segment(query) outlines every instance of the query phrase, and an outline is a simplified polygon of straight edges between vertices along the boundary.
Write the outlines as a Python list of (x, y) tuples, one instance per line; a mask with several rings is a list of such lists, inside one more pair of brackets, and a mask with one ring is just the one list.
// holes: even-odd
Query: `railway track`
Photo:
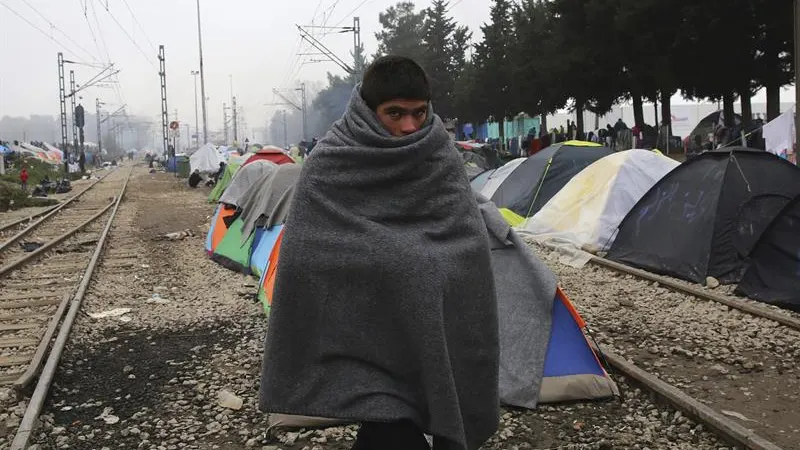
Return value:
[(78, 200), (84, 194), (105, 178), (110, 173), (107, 173), (98, 179), (93, 181), (89, 184), (58, 204), (45, 208), (38, 212), (27, 216), (1, 223), (0, 224), (0, 250), (23, 236), (31, 231), (54, 214)]
[(800, 408), (795, 407), (800, 399), (800, 335), (797, 318), (793, 314), (691, 285), (682, 281), (656, 275), (597, 257), (580, 270), (557, 263), (558, 256), (539, 245), (533, 246), (558, 274), (563, 286), (586, 318), (613, 368), (710, 428), (727, 441), (742, 448), (770, 450), (800, 448)]
[(82, 282), (91, 255), (98, 245), (103, 225), (98, 219), (109, 216), (109, 212), (124, 191), (130, 172), (126, 169), (118, 169), (90, 185), (67, 201), (45, 213), (38, 220), (19, 230), (0, 244), (0, 385), (12, 385), (21, 389), (33, 380), (47, 354), (48, 347), (73, 294)]

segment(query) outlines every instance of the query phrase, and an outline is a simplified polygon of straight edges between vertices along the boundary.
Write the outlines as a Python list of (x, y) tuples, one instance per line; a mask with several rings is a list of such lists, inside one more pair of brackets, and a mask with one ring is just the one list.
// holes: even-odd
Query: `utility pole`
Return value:
[(301, 91), (301, 101), (302, 123), (302, 128), (303, 140), (307, 141), (308, 137), (307, 130), (307, 116), (306, 93), (306, 88), (305, 83), (301, 83), (301, 87), (295, 90)]
[[(173, 148), (176, 155), (178, 152), (178, 147), (179, 139), (178, 139), (180, 132), (180, 127), (178, 127), (173, 133)], [(178, 119), (178, 111), (176, 108), (174, 111), (174, 121), (180, 123)]]
[(238, 142), (238, 126), (237, 105), (237, 101), (235, 95), (232, 98), (232, 118), (233, 124), (232, 122), (233, 132), (233, 141)]
[(159, 71), (161, 86), (161, 111), (162, 133), (163, 153), (167, 158), (169, 155), (168, 151), (169, 147), (168, 126), (168, 109), (167, 98), (166, 79), (165, 56), (165, 50), (164, 45), (159, 45), (159, 61), (160, 67)]
[(78, 129), (75, 112), (76, 105), (75, 98), (75, 93), (76, 89), (74, 71), (70, 70), (70, 94), (71, 102), (72, 124), (72, 135), (73, 151), (77, 151), (78, 145)]
[(227, 106), (224, 102), (223, 105), (223, 136), (224, 144), (228, 146), (228, 123), (227, 110), (228, 110)]
[(286, 110), (282, 110), (283, 126), (284, 149), (288, 149), (287, 125)]
[(199, 71), (192, 70), (191, 74), (194, 78), (194, 94), (195, 116), (195, 144), (196, 148), (199, 148), (199, 141), (200, 137), (199, 122), (198, 116), (199, 116), (198, 110), (197, 93), (197, 75), (199, 75)]
[(100, 102), (99, 98), (96, 98), (96, 110), (97, 132), (98, 155), (102, 155), (102, 145), (101, 124), (101, 108), (100, 108), (103, 103)]
[(207, 121), (206, 100), (204, 77), (203, 51), (202, 48), (202, 35), (200, 9), (200, 0), (196, 0), (197, 8), (198, 35), (199, 51), (199, 66), (200, 70), (201, 86), (203, 126), (203, 142), (205, 145), (208, 141)]
[(354, 48), (353, 52), (354, 62), (354, 71), (353, 76), (355, 84), (356, 83), (360, 82), (362, 75), (363, 68), (361, 66), (361, 50), (360, 17), (354, 17), (353, 20)]
[(800, 72), (800, 46), (800, 0), (794, 0), (794, 54), (795, 80), (795, 115), (794, 119), (795, 127), (795, 146), (794, 150), (796, 162), (797, 160), (797, 150), (800, 146), (797, 146), (798, 136), (800, 133), (800, 111), (798, 111), (800, 103), (800, 90), (797, 83), (800, 79), (797, 72)]
[(59, 52), (58, 57), (59, 94), (60, 112), (61, 139), (62, 145), (62, 150), (64, 154), (65, 173), (68, 173), (68, 159), (67, 126), (66, 101), (66, 95), (64, 71), (64, 64), (63, 53)]

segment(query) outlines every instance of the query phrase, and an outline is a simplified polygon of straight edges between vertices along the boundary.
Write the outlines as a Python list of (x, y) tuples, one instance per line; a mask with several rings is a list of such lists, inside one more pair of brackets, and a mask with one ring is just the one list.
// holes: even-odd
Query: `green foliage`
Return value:
[(454, 101), (456, 81), (464, 69), (466, 62), (466, 50), (471, 34), (466, 27), (460, 26), (447, 14), (448, 2), (444, 0), (434, 0), (432, 6), (424, 11), (425, 17), (422, 38), (426, 52), (420, 62), (425, 69), (430, 79), (432, 92), (432, 101), (436, 112), (443, 118), (456, 118), (459, 114)]
[(511, 4), (509, 0), (493, 0), (490, 12), (491, 21), (481, 27), (484, 36), (483, 41), (476, 45), (474, 58), (476, 69), (476, 92), (472, 93), (477, 97), (476, 101), (483, 105), (487, 113), (495, 119), (499, 121), (514, 115), (517, 111), (512, 110), (512, 95), (511, 86), (512, 80), (510, 68), (513, 60), (511, 52), (511, 45), (514, 32), (511, 19)]
[(37, 184), (47, 176), (54, 181), (62, 177), (64, 173), (63, 164), (59, 165), (52, 165), (44, 162), (34, 157), (27, 156), (23, 156), (22, 163), (17, 160), (13, 168), (7, 170), (5, 175), (0, 176), (0, 180), (12, 183), (20, 184), (19, 174), (22, 167), (26, 167), (28, 174), (28, 185), (32, 186)]
[(404, 1), (388, 8), (385, 12), (380, 13), (378, 18), (382, 29), (374, 35), (378, 41), (378, 49), (376, 57), (390, 54), (409, 57), (418, 61), (423, 60), (425, 55), (425, 46), (422, 39), (425, 20), (425, 12), (416, 12), (414, 2)]
[(23, 191), (18, 181), (16, 183), (7, 181), (4, 178), (0, 180), (0, 212), (26, 207), (49, 206), (58, 203), (56, 199), (29, 197), (28, 192)]
[[(782, 0), (492, 0), (489, 19), (481, 28), (482, 40), (472, 45), (470, 31), (452, 18), (448, 0), (434, 0), (429, 8), (417, 12), (414, 3), (403, 0), (379, 14), (378, 46), (376, 56), (391, 54), (408, 56), (420, 62), (431, 79), (434, 108), (441, 117), (476, 123), (512, 117), (521, 112), (532, 115), (552, 113), (565, 107), (605, 114), (620, 100), (633, 100), (637, 121), (642, 121), (641, 101), (668, 98), (676, 92), (693, 99), (724, 99), (728, 107), (739, 94), (747, 96), (763, 87), (767, 88), (768, 111), (774, 113), (779, 106), (779, 89), (793, 81), (793, 1)], [(352, 77), (329, 76), (329, 85), (312, 104), (318, 111), (317, 134), (341, 116), (355, 81)], [(662, 117), (668, 117), (669, 102), (662, 104)]]

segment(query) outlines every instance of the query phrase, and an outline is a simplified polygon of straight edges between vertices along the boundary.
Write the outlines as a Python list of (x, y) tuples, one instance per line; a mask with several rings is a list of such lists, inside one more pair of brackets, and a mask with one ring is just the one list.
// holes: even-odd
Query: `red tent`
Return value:
[(267, 160), (277, 164), (281, 164), (294, 163), (294, 160), (278, 147), (267, 146), (257, 151), (242, 164), (245, 165), (257, 160)]

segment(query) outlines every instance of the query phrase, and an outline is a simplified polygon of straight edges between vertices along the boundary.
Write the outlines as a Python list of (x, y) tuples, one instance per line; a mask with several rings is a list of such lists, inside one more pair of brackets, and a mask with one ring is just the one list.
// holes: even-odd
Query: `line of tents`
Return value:
[[(495, 276), (498, 297), (501, 334), (509, 344), (501, 345), (501, 401), (511, 405), (530, 408), (543, 403), (610, 398), (618, 395), (618, 390), (589, 344), (584, 332), (586, 325), (565, 293), (556, 286), (554, 275), (538, 260), (525, 262), (519, 255), (536, 259), (519, 238), (516, 245), (509, 244), (512, 229), (492, 205), (501, 225), (489, 231), (497, 237), (492, 245), (493, 260), (515, 265), (514, 276), (524, 275), (526, 270), (532, 285), (547, 286), (543, 295), (532, 292), (513, 291), (516, 283), (507, 283), (508, 270), (496, 267)], [(258, 278), (258, 288), (254, 295), (262, 304), (265, 314), (269, 313), (285, 227), (292, 225), (287, 220), (295, 186), (302, 166), (285, 160), (279, 161), (251, 157), (238, 166), (229, 163), (224, 175), (208, 199), (217, 205), (205, 242), (205, 250), (210, 258), (226, 268)], [(296, 419), (277, 416), (269, 419), (274, 424), (299, 425)], [(534, 327), (545, 332), (544, 339), (531, 330), (530, 323), (544, 323), (550, 328)], [(303, 426), (331, 424), (323, 420), (302, 421)], [(547, 283), (534, 282), (545, 273), (553, 280)]]
[(585, 261), (593, 254), (603, 254), (609, 259), (652, 272), (704, 284), (711, 277), (724, 284), (738, 283), (735, 293), (800, 312), (800, 168), (785, 160), (767, 152), (739, 147), (705, 152), (680, 164), (656, 151), (636, 150), (616, 152), (594, 143), (569, 141), (553, 145), (531, 156), (512, 160), (499, 167), (486, 170), (472, 178), (472, 189), (491, 199), (517, 231), (547, 245), (561, 249)]
[(47, 143), (41, 143), (42, 147), (26, 142), (19, 142), (18, 144), (10, 143), (6, 145), (0, 145), (0, 158), (7, 153), (15, 152), (20, 155), (34, 157), (41, 161), (49, 164), (58, 165), (63, 161), (64, 153), (59, 149)]

